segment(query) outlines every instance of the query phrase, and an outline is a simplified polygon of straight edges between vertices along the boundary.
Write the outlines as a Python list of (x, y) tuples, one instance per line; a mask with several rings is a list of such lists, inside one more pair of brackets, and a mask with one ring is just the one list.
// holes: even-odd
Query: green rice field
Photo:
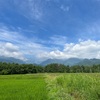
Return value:
[(0, 100), (47, 100), (47, 93), (45, 80), (44, 77), (45, 79), (44, 75), (7, 75), (5, 76), (0, 76)]
[(82, 73), (84, 74), (79, 73), (73, 74), (75, 73), (66, 74), (68, 73), (63, 74), (57, 73), (49, 74), (35, 74), (17, 75), (0, 75), (0, 100), (100, 100), (100, 73), (96, 73), (90, 74)]

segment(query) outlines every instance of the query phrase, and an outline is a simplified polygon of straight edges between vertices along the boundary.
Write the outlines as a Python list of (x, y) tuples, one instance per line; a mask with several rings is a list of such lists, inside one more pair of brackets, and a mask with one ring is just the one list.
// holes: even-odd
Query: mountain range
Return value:
[(11, 63), (17, 63), (21, 64), (26, 63), (22, 60), (11, 57), (8, 57), (0, 56), (0, 62), (4, 62)]
[[(94, 59), (86, 59), (74, 58), (71, 58), (67, 59), (48, 59), (40, 63), (39, 65), (45, 66), (49, 64), (54, 63), (62, 64), (71, 66), (76, 65), (82, 65), (91, 66), (95, 64), (95, 65), (100, 64), (100, 59), (92, 58)], [(14, 63), (24, 64), (29, 62), (26, 62), (22, 60), (11, 57), (6, 57), (0, 56), (0, 62)], [(34, 62), (30, 62), (30, 63), (34, 64)]]
[(67, 65), (71, 66), (76, 65), (82, 65), (91, 66), (95, 64), (95, 65), (100, 64), (100, 59), (94, 59), (96, 58), (90, 59), (86, 59), (74, 58), (71, 58), (67, 59), (62, 59), (64, 60), (60, 59), (48, 59), (42, 62), (40, 65), (44, 66), (48, 64), (55, 63)]

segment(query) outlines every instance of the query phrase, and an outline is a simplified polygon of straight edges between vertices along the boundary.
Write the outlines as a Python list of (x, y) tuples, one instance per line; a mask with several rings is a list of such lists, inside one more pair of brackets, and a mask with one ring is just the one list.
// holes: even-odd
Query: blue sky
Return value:
[(30, 60), (37, 63), (50, 58), (62, 59), (66, 59), (71, 57), (86, 58), (100, 58), (100, 0), (0, 0), (0, 56), (13, 57), (21, 59), (26, 61)]

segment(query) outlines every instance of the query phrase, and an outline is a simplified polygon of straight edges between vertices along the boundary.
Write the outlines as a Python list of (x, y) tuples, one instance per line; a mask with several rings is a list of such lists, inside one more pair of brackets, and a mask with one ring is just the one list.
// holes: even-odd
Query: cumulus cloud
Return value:
[[(63, 59), (68, 58), (74, 57), (81, 58), (100, 58), (100, 41), (88, 40), (86, 41), (79, 41), (81, 42), (74, 44), (76, 43), (73, 43), (65, 44), (64, 48), (61, 52), (60, 50), (52, 51), (48, 53), (44, 53), (44, 57), (51, 58)], [(43, 58), (43, 53), (42, 56)]]
[(16, 46), (11, 43), (7, 42), (8, 43), (5, 43), (3, 48), (7, 49), (9, 52), (14, 52), (18, 51), (19, 47), (18, 49), (18, 46)]
[(13, 44), (8, 42), (4, 43), (5, 42), (0, 42), (0, 56), (11, 57), (13, 57), (18, 59), (25, 60), (25, 58), (24, 58), (22, 53), (19, 51), (19, 47)]

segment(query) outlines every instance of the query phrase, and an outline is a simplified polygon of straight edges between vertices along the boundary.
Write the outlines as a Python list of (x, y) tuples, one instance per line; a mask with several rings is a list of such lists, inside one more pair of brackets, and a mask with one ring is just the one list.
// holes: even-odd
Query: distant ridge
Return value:
[(100, 64), (100, 59), (92, 58), (94, 59), (84, 59), (76, 58), (62, 59), (48, 59), (39, 64), (37, 64), (33, 62), (32, 63), (30, 62), (26, 62), (22, 60), (11, 57), (6, 57), (0, 56), (0, 62), (14, 63), (24, 64), (28, 63), (27, 64), (29, 63), (30, 65), (30, 63), (33, 64), (45, 66), (49, 64), (54, 63), (62, 64), (71, 66), (76, 65), (81, 65), (90, 66)]
[(94, 59), (86, 59), (74, 58), (70, 58), (68, 59), (62, 59), (64, 60), (60, 59), (48, 59), (42, 62), (40, 65), (45, 66), (45, 65), (53, 63), (57, 63), (71, 66), (76, 65), (80, 65), (91, 66), (95, 64), (95, 65), (100, 64), (100, 59), (92, 58)]
[(80, 62), (76, 64), (80, 65), (84, 65), (89, 66), (100, 64), (100, 59), (96, 59), (95, 58), (91, 59), (84, 59)]
[(76, 58), (70, 58), (68, 59), (48, 59), (40, 64), (41, 65), (45, 66), (45, 65), (53, 63), (57, 63), (66, 65), (70, 65), (71, 66), (76, 64), (80, 62), (82, 59)]
[(12, 57), (8, 57), (0, 56), (0, 62), (4, 62), (11, 63), (17, 63), (21, 64), (25, 63), (25, 62), (19, 59), (14, 58)]

